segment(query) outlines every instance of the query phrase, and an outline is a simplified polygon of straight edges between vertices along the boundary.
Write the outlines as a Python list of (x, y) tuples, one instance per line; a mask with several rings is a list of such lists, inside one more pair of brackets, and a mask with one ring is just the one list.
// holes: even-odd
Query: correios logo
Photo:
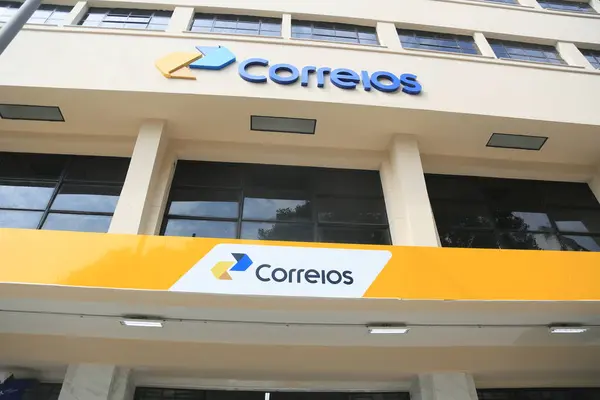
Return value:
[[(397, 74), (387, 71), (378, 71), (371, 73), (366, 70), (356, 71), (346, 68), (334, 68), (308, 65), (301, 68), (285, 63), (280, 63), (271, 65), (269, 60), (262, 58), (250, 58), (240, 62), (238, 69), (239, 76), (246, 81), (252, 83), (265, 83), (269, 80), (279, 85), (290, 85), (300, 81), (301, 87), (309, 87), (311, 81), (316, 81), (317, 88), (324, 88), (327, 80), (336, 87), (347, 90), (352, 90), (362, 86), (363, 90), (368, 92), (374, 89), (381, 92), (390, 93), (400, 91), (410, 95), (419, 95), (423, 88), (416, 75), (408, 73)], [(173, 79), (186, 79), (195, 80), (196, 76), (190, 71), (194, 69), (220, 70), (235, 62), (237, 57), (228, 49), (222, 46), (196, 46), (196, 52), (177, 52), (171, 53), (157, 60), (155, 64), (157, 68), (165, 77)]]
[(310, 244), (302, 245), (272, 245), (229, 243), (222, 243), (214, 246), (171, 286), (170, 291), (206, 293), (289, 296), (354, 298), (362, 296), (372, 283), (391, 257), (391, 252), (384, 249), (373, 249), (369, 247), (348, 249), (342, 248), (310, 247)]

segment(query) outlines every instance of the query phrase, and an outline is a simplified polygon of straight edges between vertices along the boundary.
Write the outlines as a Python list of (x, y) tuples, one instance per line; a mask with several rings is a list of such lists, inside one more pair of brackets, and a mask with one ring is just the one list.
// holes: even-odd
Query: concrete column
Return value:
[(292, 18), (291, 14), (283, 14), (282, 17), (282, 35), (283, 39), (290, 39), (292, 36)]
[(58, 400), (133, 400), (134, 388), (130, 378), (130, 370), (112, 365), (76, 364), (68, 367)]
[(394, 245), (423, 246), (439, 247), (439, 241), (426, 187), (417, 140), (413, 137), (400, 135), (394, 138), (390, 146), (389, 160), (384, 161), (381, 166), (380, 171), (385, 200), (390, 222), (390, 228)]
[(575, 66), (582, 67), (593, 70), (595, 69), (576, 46), (575, 44), (571, 43), (561, 42), (557, 42), (557, 49), (563, 59), (570, 65)]
[(189, 29), (192, 19), (194, 15), (194, 7), (175, 7), (174, 11), (169, 22), (169, 24), (166, 31), (173, 33), (180, 33)]
[(441, 373), (439, 374), (429, 374), (419, 375), (411, 387), (411, 400), (478, 400), (476, 390), (472, 376), (464, 373)]
[(164, 157), (157, 175), (157, 178), (151, 188), (148, 198), (148, 208), (147, 213), (144, 219), (143, 227), (140, 232), (141, 234), (152, 235), (158, 235), (160, 230), (163, 217), (175, 169), (177, 158), (174, 152), (168, 150)]
[(496, 56), (492, 48), (483, 33), (477, 32), (475, 32), (473, 36), (474, 38), (475, 43), (480, 51), (481, 55), (496, 58)]
[(150, 209), (149, 193), (159, 174), (161, 163), (163, 159), (167, 144), (164, 121), (153, 120), (144, 122), (140, 128), (131, 159), (125, 182), (109, 229), (109, 233), (120, 233), (137, 234), (141, 233), (145, 217)]
[(598, 200), (599, 203), (600, 201), (600, 166), (597, 170), (595, 175), (589, 183), (588, 183), (592, 191)]
[(396, 50), (400, 51), (403, 49), (397, 32), (396, 27), (393, 23), (383, 22), (377, 22), (376, 30), (378, 38), (380, 45), (384, 46), (392, 50)]
[(86, 1), (78, 1), (67, 15), (59, 25), (60, 26), (77, 25), (79, 21), (83, 18), (88, 9), (88, 5)]
[(524, 6), (527, 6), (533, 8), (539, 9), (543, 9), (543, 7), (535, 0), (518, 0), (518, 3)]
[(600, 13), (600, 0), (591, 0), (590, 3), (591, 7), (597, 12)]

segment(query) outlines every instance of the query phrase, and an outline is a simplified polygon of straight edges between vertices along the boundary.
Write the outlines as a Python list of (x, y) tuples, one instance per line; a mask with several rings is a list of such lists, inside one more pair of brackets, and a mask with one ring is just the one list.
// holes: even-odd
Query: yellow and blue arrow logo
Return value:
[(211, 269), (211, 271), (215, 277), (220, 280), (233, 280), (229, 272), (234, 271), (244, 272), (252, 265), (252, 261), (247, 254), (240, 253), (232, 253), (232, 255), (236, 261), (225, 261), (217, 262)]
[(236, 61), (235, 55), (228, 49), (222, 46), (196, 46), (197, 52), (179, 52), (171, 53), (161, 58), (155, 62), (155, 66), (165, 77), (173, 79), (187, 79), (194, 80), (197, 78), (190, 72), (190, 68), (197, 69), (220, 70)]

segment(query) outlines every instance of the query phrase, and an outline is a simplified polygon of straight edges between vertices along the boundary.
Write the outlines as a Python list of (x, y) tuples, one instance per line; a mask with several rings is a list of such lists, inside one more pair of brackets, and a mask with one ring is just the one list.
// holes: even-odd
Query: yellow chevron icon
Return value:
[(230, 268), (236, 263), (234, 262), (218, 262), (212, 267), (211, 271), (216, 278), (222, 280), (232, 280), (232, 279), (228, 272), (229, 268)]
[(155, 63), (156, 68), (167, 78), (196, 80), (196, 78), (186, 67), (204, 56), (201, 52), (173, 52), (157, 60)]

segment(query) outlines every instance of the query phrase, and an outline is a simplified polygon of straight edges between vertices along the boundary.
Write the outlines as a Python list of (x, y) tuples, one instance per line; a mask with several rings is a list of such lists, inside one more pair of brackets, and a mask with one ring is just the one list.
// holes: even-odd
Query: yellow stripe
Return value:
[[(158, 290), (167, 290), (200, 259), (219, 243), (253, 244), (301, 247), (364, 249), (384, 249), (392, 252), (392, 258), (363, 297), (378, 298), (481, 300), (600, 300), (600, 253), (533, 251), (488, 250), (383, 246), (339, 245), (316, 243), (267, 242), (231, 240), (81, 233), (8, 229), (0, 229), (0, 282), (6, 282)], [(226, 260), (223, 265), (233, 263)]]

